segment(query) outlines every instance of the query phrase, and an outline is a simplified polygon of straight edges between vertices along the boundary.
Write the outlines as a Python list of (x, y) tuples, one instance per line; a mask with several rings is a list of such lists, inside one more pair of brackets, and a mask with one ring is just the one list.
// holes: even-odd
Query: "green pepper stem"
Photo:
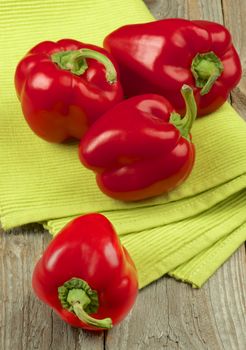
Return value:
[(115, 83), (117, 79), (117, 73), (115, 68), (113, 64), (109, 58), (105, 55), (97, 51), (91, 49), (85, 48), (81, 48), (83, 49), (75, 50), (62, 51), (52, 54), (51, 57), (52, 61), (58, 65), (62, 69), (66, 70), (70, 70), (73, 74), (77, 75), (81, 75), (88, 69), (88, 65), (86, 59), (94, 59), (99, 62), (103, 64), (106, 70), (106, 78), (108, 83), (111, 84)]
[(111, 318), (97, 319), (94, 318), (88, 315), (88, 313), (83, 309), (90, 303), (90, 299), (82, 289), (73, 289), (69, 291), (67, 298), (68, 303), (72, 306), (74, 312), (79, 319), (86, 324), (94, 326), (98, 328), (107, 329), (112, 328), (112, 322)]
[(194, 58), (191, 65), (191, 71), (195, 79), (196, 85), (197, 87), (201, 88), (200, 94), (203, 95), (207, 94), (211, 89), (215, 82), (221, 75), (224, 69), (224, 67), (221, 61), (215, 53), (211, 51), (212, 52), (202, 53), (203, 54), (198, 53)]
[(194, 96), (192, 88), (189, 86), (184, 84), (181, 89), (181, 93), (184, 99), (186, 107), (186, 113), (184, 117), (182, 119), (181, 116), (177, 113), (172, 113), (170, 117), (170, 123), (172, 123), (180, 132), (182, 136), (183, 137), (190, 141), (190, 137), (189, 134), (192, 126), (197, 115), (197, 107)]
[(98, 328), (105, 329), (112, 328), (112, 321), (110, 318), (100, 319), (96, 319), (88, 315), (90, 314), (97, 313), (99, 305), (98, 296), (97, 292), (90, 287), (87, 282), (79, 278), (72, 278), (65, 282), (62, 286), (58, 287), (58, 297), (60, 301), (63, 308), (71, 312), (75, 313), (80, 320), (86, 324), (94, 326)]

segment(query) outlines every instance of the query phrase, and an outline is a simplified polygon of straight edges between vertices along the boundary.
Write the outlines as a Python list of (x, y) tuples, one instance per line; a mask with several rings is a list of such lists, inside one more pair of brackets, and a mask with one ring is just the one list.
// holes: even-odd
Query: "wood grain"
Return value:
[[(49, 234), (43, 230), (41, 226), (31, 225), (14, 230), (10, 233), (0, 233), (0, 350), (49, 350), (83, 349), (88, 350), (144, 350), (150, 349), (157, 350), (162, 349), (207, 350), (246, 350), (246, 320), (245, 316), (246, 274), (245, 247), (243, 246), (228, 260), (200, 290), (193, 290), (190, 286), (165, 277), (142, 290), (132, 311), (122, 323), (109, 332), (94, 334), (71, 328), (64, 323), (50, 309), (35, 298), (31, 288), (31, 275), (35, 263), (50, 240)], [(245, 68), (246, 55), (245, 48), (246, 11), (245, 0), (169, 0), (146, 0), (146, 3), (157, 18), (178, 17), (207, 19), (225, 23), (231, 31)], [(244, 76), (239, 86), (232, 94), (232, 101), (235, 108), (246, 117), (246, 81)]]
[(232, 105), (246, 121), (246, 68), (246, 19), (246, 5), (245, 0), (223, 0), (223, 6), (224, 20), (225, 24), (231, 32), (233, 39), (233, 41), (239, 53), (243, 68), (243, 75), (241, 80), (239, 84), (233, 91), (231, 95), (232, 99)]
[(1, 259), (0, 272), (1, 279), (0, 300), (1, 305), (0, 322), (0, 349), (13, 349), (76, 349), (110, 350), (176, 349), (228, 349), (232, 350), (245, 349), (246, 345), (245, 331), (246, 327), (245, 310), (246, 281), (245, 258), (244, 246), (236, 252), (230, 260), (223, 265), (202, 289), (198, 290), (193, 289), (188, 285), (180, 283), (170, 278), (163, 278), (142, 290), (132, 311), (124, 321), (108, 333), (93, 334), (69, 327), (63, 322), (50, 309), (35, 298), (31, 289), (31, 274), (35, 263), (50, 239), (50, 235), (39, 227), (32, 227), (19, 233), (0, 234), (0, 255)]
[(244, 311), (246, 290), (245, 285), (246, 276), (245, 265), (245, 252), (243, 246), (234, 255), (229, 261), (222, 266), (203, 288), (199, 290), (193, 289), (170, 278), (163, 278), (143, 290), (140, 294), (133, 311), (123, 323), (111, 331), (106, 338), (107, 349), (127, 350), (162, 349), (185, 349), (189, 350), (206, 349), (224, 349), (237, 350), (246, 348), (246, 340), (245, 336), (246, 322)]
[(207, 19), (216, 21), (223, 24), (223, 16), (221, 4), (221, 0), (167, 0), (146, 0), (145, 2), (151, 11), (157, 19), (181, 17), (189, 19)]
[(0, 303), (1, 307), (0, 320), (0, 350), (18, 350), (49, 349), (53, 350), (60, 349), (88, 349), (99, 350), (104, 349), (104, 333), (94, 334), (76, 329), (70, 327), (62, 321), (46, 306), (38, 300), (37, 300), (32, 291), (31, 284), (31, 278), (33, 267), (50, 240), (50, 233), (44, 232), (41, 226), (28, 226), (27, 228), (15, 230), (10, 233), (6, 233), (0, 232), (0, 281), (2, 288), (0, 288)]

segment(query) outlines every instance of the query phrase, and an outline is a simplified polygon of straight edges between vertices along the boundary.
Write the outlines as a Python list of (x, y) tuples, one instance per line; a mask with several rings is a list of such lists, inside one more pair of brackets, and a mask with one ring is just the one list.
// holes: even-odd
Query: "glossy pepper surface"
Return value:
[(164, 97), (158, 95), (150, 94), (133, 97), (122, 102), (106, 113), (92, 126), (80, 143), (79, 153), (81, 162), (87, 167), (95, 171), (97, 183), (102, 192), (111, 197), (122, 200), (129, 201), (139, 200), (155, 196), (171, 190), (183, 182), (191, 172), (195, 157), (195, 150), (190, 138), (190, 130), (196, 115), (196, 106), (192, 90), (189, 86), (183, 86), (182, 93), (186, 103), (187, 109), (185, 117), (181, 119), (172, 106)]
[(40, 43), (31, 49), (19, 63), (16, 69), (15, 78), (15, 84), (17, 95), (21, 103), (24, 116), (31, 129), (39, 136), (44, 139), (51, 142), (62, 142), (72, 138), (81, 139), (87, 129), (99, 116), (121, 100), (123, 98), (122, 89), (118, 79), (118, 73), (113, 58), (103, 49), (93, 45), (82, 43), (78, 41), (70, 39), (64, 39), (57, 42), (46, 41)]
[(117, 60), (120, 69), (124, 91), (128, 97), (146, 93), (155, 93), (165, 96), (175, 107), (177, 112), (184, 114), (185, 105), (179, 93), (183, 84), (187, 84), (193, 88), (198, 110), (198, 117), (207, 114), (215, 110), (226, 101), (230, 92), (239, 82), (242, 72), (239, 57), (232, 43), (231, 35), (225, 27), (217, 23), (200, 20), (192, 21), (174, 18), (161, 20), (144, 24), (127, 25), (116, 30), (107, 36), (104, 41), (104, 46)]
[(54, 309), (57, 314), (70, 325), (90, 330), (108, 329), (123, 319), (133, 306), (138, 292), (138, 282), (136, 269), (133, 262), (126, 249), (121, 245), (117, 235), (108, 219), (100, 214), (92, 213), (77, 218), (70, 222), (51, 242), (36, 265), (33, 274), (32, 282), (34, 291), (40, 299)]

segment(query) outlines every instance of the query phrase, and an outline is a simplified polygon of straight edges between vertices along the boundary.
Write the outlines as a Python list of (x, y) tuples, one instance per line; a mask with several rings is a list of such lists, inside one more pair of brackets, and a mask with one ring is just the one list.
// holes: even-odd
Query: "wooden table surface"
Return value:
[[(31, 225), (22, 228), (18, 228), (7, 234), (0, 234), (0, 287), (0, 350), (50, 350), (82, 349), (89, 350), (105, 349), (110, 350), (178, 349), (193, 350), (207, 349), (212, 350), (246, 350), (246, 319), (245, 315), (246, 275), (245, 246), (243, 246), (228, 260), (200, 290), (194, 290), (188, 285), (178, 282), (171, 278), (163, 277), (140, 292), (133, 310), (123, 322), (112, 330), (98, 334), (91, 333), (72, 328), (63, 322), (46, 306), (36, 299), (32, 292), (31, 285), (31, 275), (35, 263), (50, 240), (49, 234), (43, 230), (41, 226)], [(235, 45), (239, 51), (244, 68), (246, 63), (246, 0), (145, 0), (146, 3), (156, 18), (181, 17), (192, 19), (205, 19), (224, 23), (232, 33)], [(244, 75), (239, 85), (231, 95), (232, 104), (245, 119), (246, 113), (246, 80)]]

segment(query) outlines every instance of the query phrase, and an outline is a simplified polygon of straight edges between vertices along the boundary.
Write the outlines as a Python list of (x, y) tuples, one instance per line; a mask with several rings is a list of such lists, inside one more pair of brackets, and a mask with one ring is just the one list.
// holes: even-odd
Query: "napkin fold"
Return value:
[(69, 2), (45, 0), (18, 1), (5, 0), (0, 4), (1, 24), (0, 87), (0, 110), (0, 220), (4, 229), (32, 222), (41, 222), (52, 234), (56, 234), (73, 217), (93, 211), (100, 212), (107, 216), (115, 226), (122, 242), (128, 249), (137, 266), (141, 288), (167, 273), (176, 278), (189, 283), (199, 288), (213, 273), (246, 239), (246, 124), (227, 102), (215, 113), (195, 121), (192, 132), (197, 152), (195, 166), (189, 178), (178, 188), (166, 195), (135, 203), (125, 203), (108, 198), (98, 190), (93, 173), (82, 167), (78, 159), (77, 144), (61, 145), (50, 144), (36, 137), (27, 126), (22, 115), (20, 106), (15, 94), (13, 79), (15, 68), (18, 62), (30, 47), (43, 40), (56, 40), (65, 37), (100, 45), (105, 35), (121, 25), (151, 21), (153, 18), (141, 0), (108, 0), (73, 0)]

